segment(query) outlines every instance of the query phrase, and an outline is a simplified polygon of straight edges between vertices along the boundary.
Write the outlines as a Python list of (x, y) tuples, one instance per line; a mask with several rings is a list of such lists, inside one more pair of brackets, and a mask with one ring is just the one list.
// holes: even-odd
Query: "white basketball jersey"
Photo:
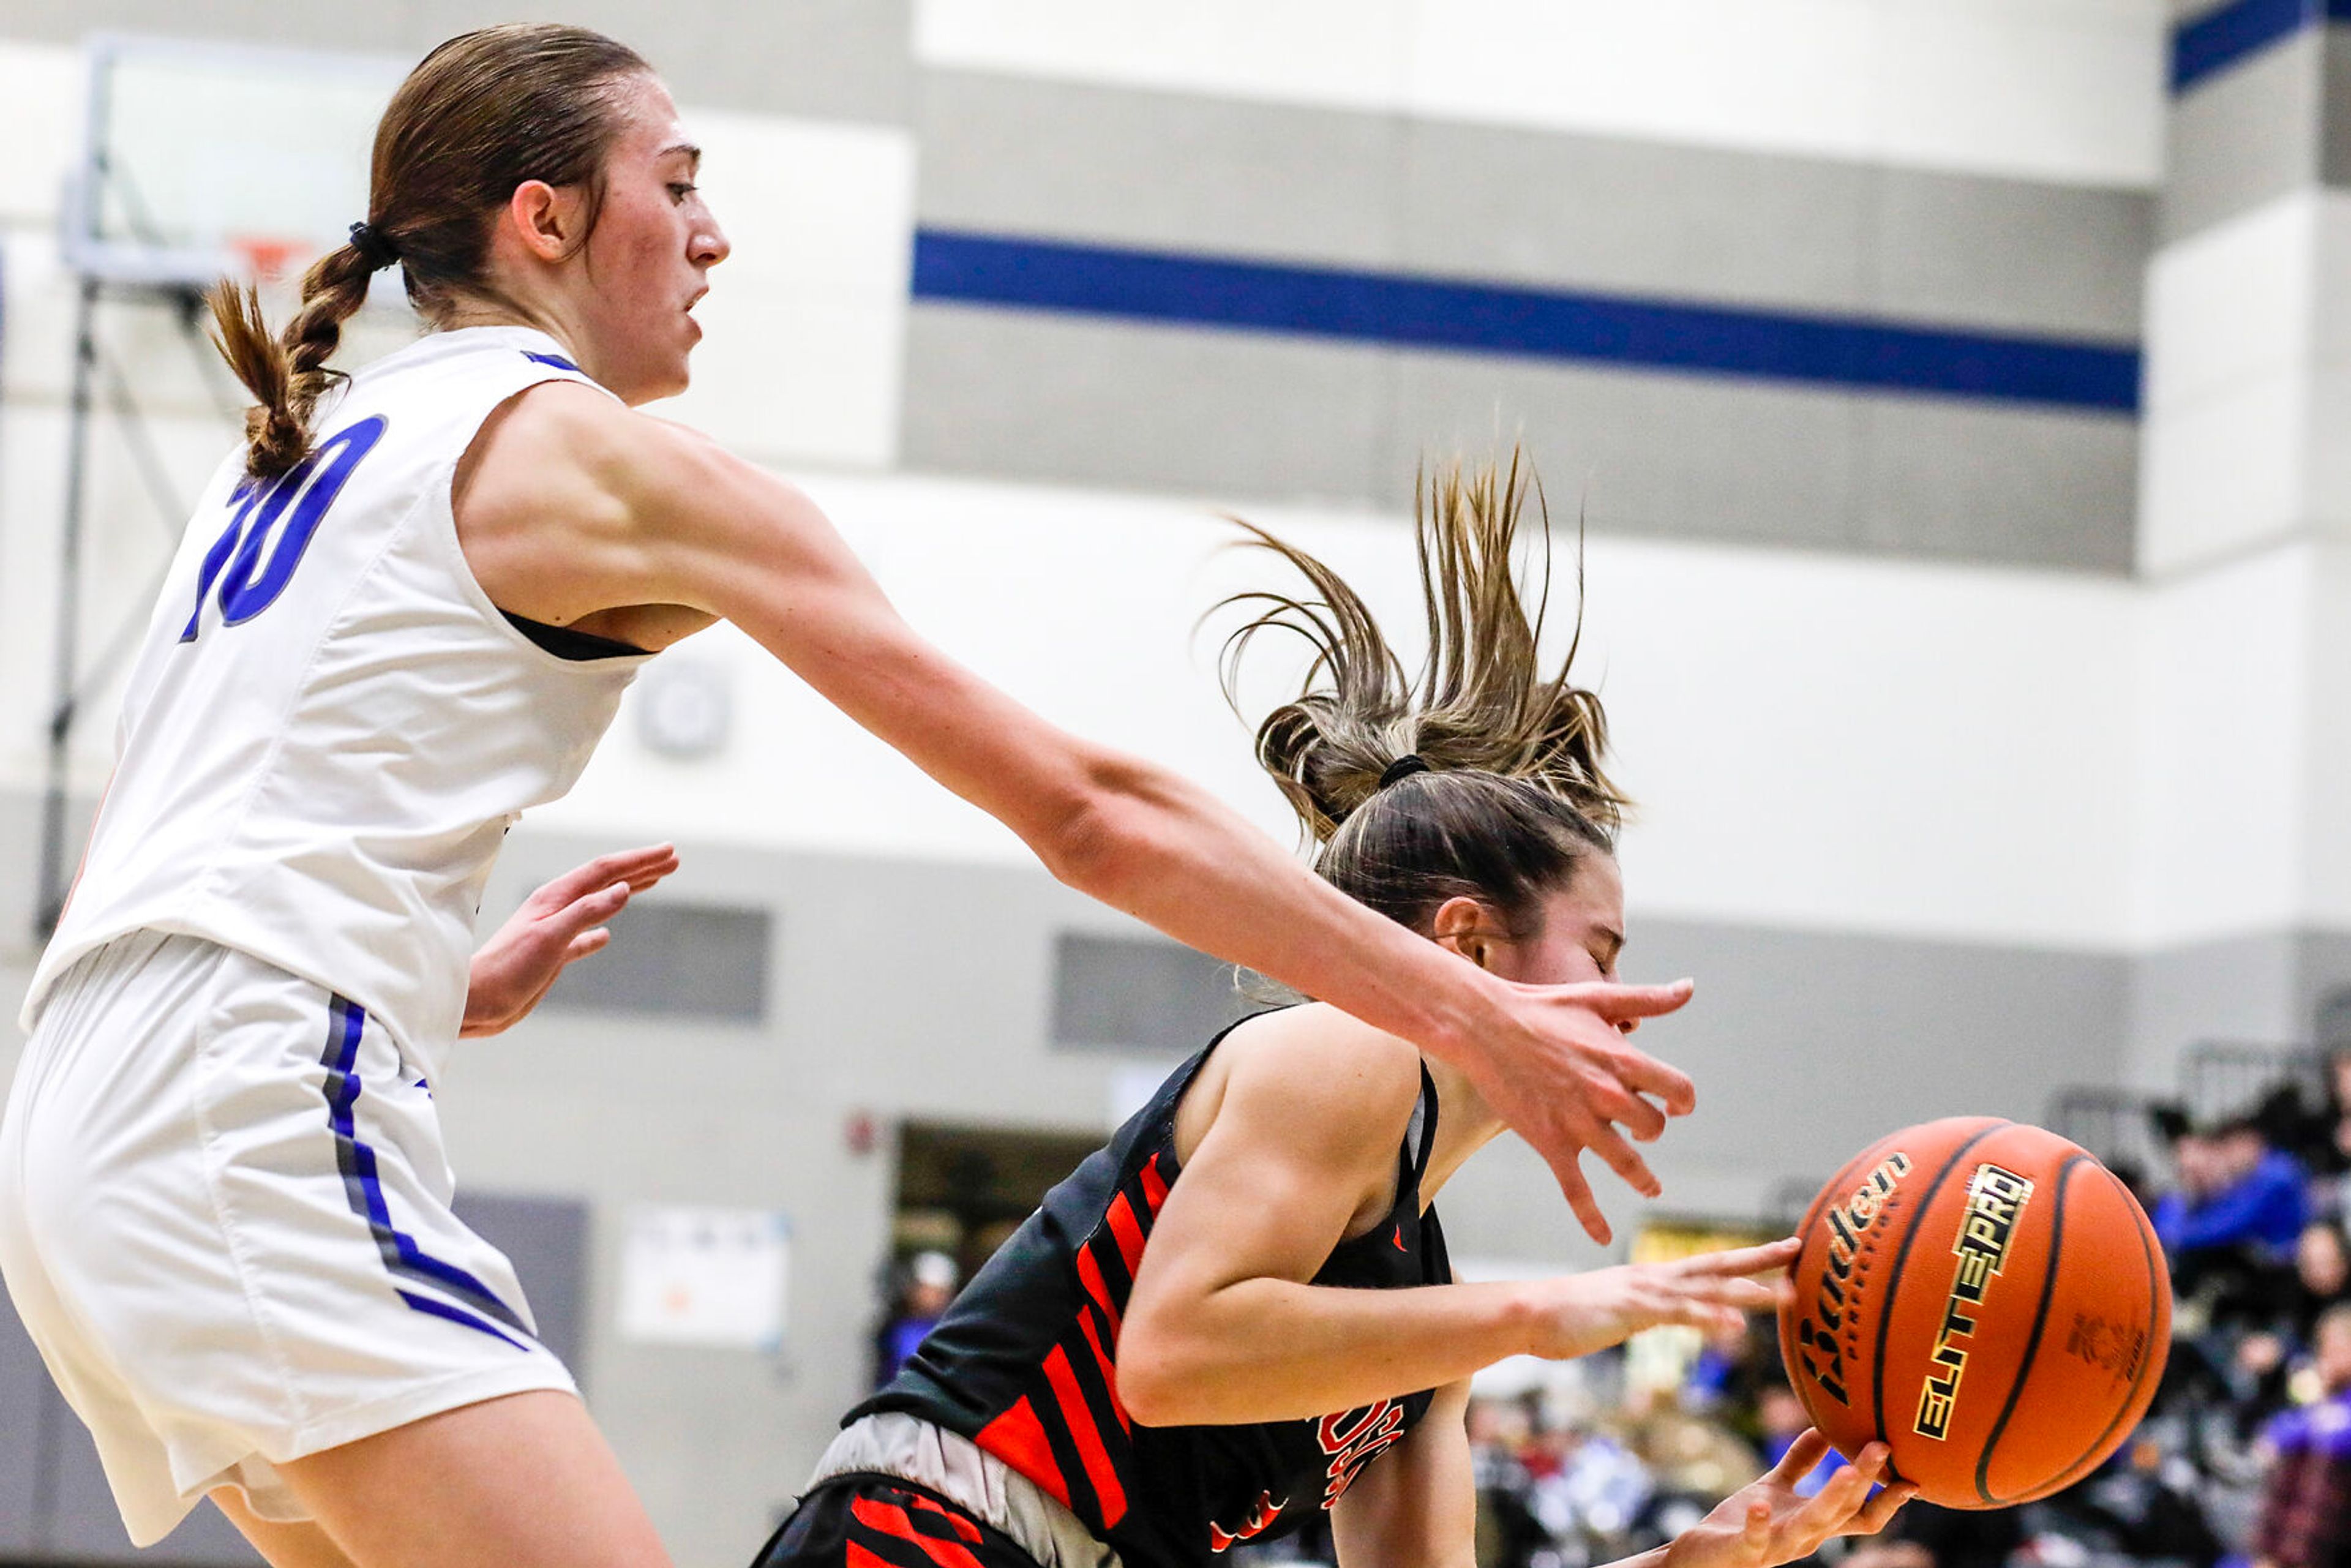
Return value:
[(568, 661), (540, 648), (508, 623), (472, 575), (458, 543), (450, 498), (454, 469), (490, 412), (528, 386), (555, 378), (590, 383), (549, 336), (526, 328), (491, 327), (436, 333), (362, 370), (320, 409), (312, 453), (282, 480), (255, 485), (235, 455), (207, 489), (174, 560), (125, 695), (115, 768), (68, 910), (38, 967), (23, 1013), (29, 1030), (53, 981), (86, 952), (138, 927), (195, 936), (248, 953), (361, 1004), (431, 1076), (461, 1026), (477, 907), (503, 834), (523, 810), (562, 796), (577, 779), (643, 657)]

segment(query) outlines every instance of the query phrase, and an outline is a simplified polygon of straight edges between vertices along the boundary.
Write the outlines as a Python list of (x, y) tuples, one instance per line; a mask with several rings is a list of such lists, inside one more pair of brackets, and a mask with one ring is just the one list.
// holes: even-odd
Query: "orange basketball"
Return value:
[(2039, 1127), (1973, 1116), (1932, 1122), (1891, 1134), (1855, 1157), (1814, 1200), (1802, 1221), (1793, 1301), (1782, 1310), (1779, 1330), (1789, 1377), (1815, 1425), (1847, 1457), (1876, 1438), (1890, 1444), (1892, 1469), (1928, 1501), (1955, 1509), (1990, 1509), (2044, 1497), (2085, 1476), (2130, 1435), (2153, 1396), (2168, 1351), (2171, 1301), (2163, 1254), (2147, 1218), (2124, 1186), (2084, 1149)]

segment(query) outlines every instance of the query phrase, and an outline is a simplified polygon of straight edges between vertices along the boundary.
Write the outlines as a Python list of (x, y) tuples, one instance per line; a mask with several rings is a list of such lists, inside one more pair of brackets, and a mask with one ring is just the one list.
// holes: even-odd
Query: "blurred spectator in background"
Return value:
[(2289, 1411), (2273, 1420), (2264, 1437), (2271, 1457), (2253, 1535), (2252, 1550), (2257, 1568), (2335, 1568), (2351, 1561), (2351, 1306), (2336, 1305), (2320, 1315), (2315, 1333), (2315, 1371), (2325, 1396), (2316, 1404)]
[(2316, 1215), (2341, 1222), (2351, 1216), (2351, 1046), (2336, 1044), (2327, 1051), (2323, 1079), (2323, 1104), (2304, 1119), (2294, 1142), (2280, 1145), (2299, 1158), (2311, 1176), (2310, 1192)]
[(2236, 1340), (2231, 1390), (2246, 1406), (2250, 1420), (2264, 1419), (2288, 1403), (2289, 1375), (2297, 1358), (2306, 1357), (2314, 1351), (2317, 1321), (2327, 1310), (2345, 1301), (2351, 1280), (2351, 1249), (2340, 1227), (2334, 1220), (2319, 1219), (2307, 1224), (2297, 1241), (2294, 1272), (2281, 1282), (2270, 1304), (2268, 1316)]
[(2220, 1322), (2261, 1320), (2309, 1217), (2305, 1174), (2293, 1157), (2271, 1147), (2252, 1117), (2238, 1117), (2210, 1133), (2184, 1132), (2172, 1148), (2179, 1187), (2158, 1200), (2151, 1219), (2169, 1261), (2176, 1291), (2199, 1302), (2190, 1315)]
[(900, 1275), (890, 1308), (876, 1336), (874, 1387), (887, 1384), (913, 1354), (952, 1301), (959, 1282), (959, 1271), (954, 1260), (942, 1251), (925, 1250), (914, 1254)]
[(1905, 1506), (1880, 1537), (1864, 1542), (1844, 1560), (1844, 1568), (2001, 1568), (2025, 1541), (2018, 1513), (2011, 1509), (1981, 1512), (1951, 1511), (1915, 1501)]

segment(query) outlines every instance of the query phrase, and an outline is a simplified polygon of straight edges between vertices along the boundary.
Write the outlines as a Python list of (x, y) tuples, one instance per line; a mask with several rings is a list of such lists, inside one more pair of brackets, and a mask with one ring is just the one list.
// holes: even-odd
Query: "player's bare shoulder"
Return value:
[(1229, 1112), (1278, 1125), (1301, 1145), (1369, 1148), (1387, 1161), (1416, 1103), (1421, 1087), (1421, 1057), (1416, 1047), (1326, 1004), (1315, 1003), (1259, 1015), (1236, 1027), (1218, 1047), (1178, 1113), (1178, 1150), (1198, 1140), (1210, 1124)]
[(488, 416), (453, 475), (451, 502), (461, 547), (483, 590), (504, 609), (553, 624), (571, 625), (601, 612), (662, 601), (642, 497), (649, 482), (644, 472), (695, 463), (709, 444), (695, 433), (633, 412), (596, 388), (568, 381), (547, 381), (518, 392)]

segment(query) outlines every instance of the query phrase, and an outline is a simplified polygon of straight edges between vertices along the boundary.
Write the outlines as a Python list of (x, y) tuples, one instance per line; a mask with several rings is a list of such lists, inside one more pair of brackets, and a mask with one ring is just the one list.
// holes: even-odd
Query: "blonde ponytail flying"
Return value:
[[(1604, 770), (1607, 725), (1599, 697), (1569, 679), (1582, 622), (1579, 556), (1577, 634), (1554, 671), (1542, 671), (1540, 646), (1549, 594), (1549, 522), (1540, 486), (1515, 448), (1506, 466), (1451, 465), (1416, 485), (1415, 524), (1429, 650), (1417, 676), (1408, 676), (1364, 602), (1332, 569), (1299, 548), (1245, 522), (1251, 546), (1271, 553), (1305, 579), (1306, 593), (1254, 591), (1223, 601), (1254, 612), (1226, 641), (1220, 664), (1226, 695), (1235, 702), (1240, 662), (1258, 634), (1276, 628), (1303, 637), (1313, 652), (1301, 693), (1267, 716), (1257, 732), (1257, 755), (1315, 845), (1317, 870), (1353, 896), (1416, 929), (1444, 899), (1467, 894), (1490, 904), (1514, 927), (1537, 917), (1540, 897), (1561, 883), (1583, 854), (1610, 849), (1628, 801)], [(1517, 544), (1531, 494), (1544, 550), (1541, 585), (1531, 606), (1520, 580)]]

